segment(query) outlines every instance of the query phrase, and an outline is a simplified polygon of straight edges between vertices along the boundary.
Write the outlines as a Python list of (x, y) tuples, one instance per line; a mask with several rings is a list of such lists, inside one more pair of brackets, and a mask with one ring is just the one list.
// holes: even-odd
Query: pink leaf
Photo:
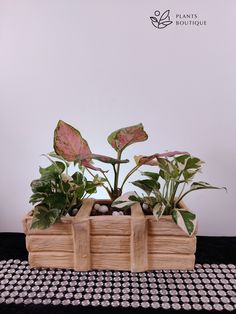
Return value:
[(148, 136), (146, 132), (145, 132), (142, 123), (128, 127), (119, 129), (115, 131), (108, 136), (108, 141), (113, 148), (118, 152), (122, 152), (126, 147), (132, 144), (137, 142), (141, 142), (147, 140)]
[(174, 152), (159, 153), (161, 154), (157, 153), (149, 156), (134, 156), (135, 161), (137, 165), (141, 165), (146, 164), (144, 165), (149, 165), (153, 166), (158, 165), (158, 161), (157, 158), (162, 157), (172, 157), (176, 155), (189, 155), (189, 153), (188, 152), (172, 151)]
[(103, 172), (108, 172), (106, 169), (106, 171), (101, 169), (101, 168), (96, 167), (94, 166), (89, 162), (85, 159), (86, 160), (82, 160), (81, 163), (81, 165), (85, 167), (86, 168), (93, 169), (91, 170), (99, 171), (105, 173)]
[(91, 152), (87, 142), (81, 135), (79, 131), (70, 125), (61, 120), (58, 123), (56, 128), (54, 132), (54, 149), (56, 153), (60, 156), (62, 156), (65, 160), (69, 161), (73, 161), (79, 158), (80, 160), (84, 159), (86, 155), (87, 156), (91, 155)]
[(115, 165), (113, 164), (124, 163), (128, 163), (129, 161), (128, 159), (122, 160), (117, 159), (107, 156), (96, 154), (92, 154), (92, 159), (95, 159), (105, 163), (109, 163)]

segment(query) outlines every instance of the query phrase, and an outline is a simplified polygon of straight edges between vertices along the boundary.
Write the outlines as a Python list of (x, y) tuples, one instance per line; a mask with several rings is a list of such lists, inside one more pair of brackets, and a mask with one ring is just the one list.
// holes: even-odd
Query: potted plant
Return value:
[[(139, 271), (162, 268), (181, 269), (190, 269), (194, 267), (196, 244), (196, 216), (181, 204), (182, 198), (189, 192), (202, 188), (218, 188), (202, 182), (193, 183), (189, 191), (182, 190), (178, 193), (181, 185), (185, 186), (200, 169), (202, 163), (199, 159), (184, 152), (173, 152), (135, 157), (136, 164), (127, 174), (119, 186), (120, 165), (129, 161), (121, 158), (124, 149), (131, 144), (143, 141), (148, 137), (141, 124), (117, 130), (108, 137), (108, 141), (117, 153), (117, 158), (92, 153), (87, 142), (81, 135), (79, 131), (63, 121), (59, 121), (54, 133), (54, 151), (48, 157), (52, 164), (46, 168), (40, 168), (41, 178), (33, 181), (31, 185), (33, 193), (31, 201), (36, 207), (23, 219), (30, 265), (36, 267), (67, 267), (83, 271), (91, 269), (113, 269)], [(134, 185), (141, 188), (146, 194), (141, 196), (134, 192), (130, 192), (122, 195), (123, 188), (129, 177), (138, 169), (144, 165), (156, 164), (160, 169), (156, 172), (143, 172), (147, 179), (135, 181)], [(92, 160), (97, 160), (101, 162), (111, 164), (114, 174), (114, 180), (111, 184), (105, 171), (93, 165)], [(99, 185), (105, 188), (111, 200), (97, 200), (87, 197), (94, 193)], [(72, 176), (68, 178), (68, 163), (73, 163), (78, 169)], [(92, 180), (86, 179), (85, 175), (86, 171), (92, 176)], [(52, 158), (59, 160), (55, 162)], [(99, 172), (100, 176), (94, 171)]]

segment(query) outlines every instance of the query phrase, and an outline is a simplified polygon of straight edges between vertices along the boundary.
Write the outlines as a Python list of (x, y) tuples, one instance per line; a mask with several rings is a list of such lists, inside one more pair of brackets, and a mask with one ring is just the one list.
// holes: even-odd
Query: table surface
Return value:
[[(1, 298), (1, 293), (6, 289), (15, 289), (13, 286), (9, 288), (8, 279), (16, 273), (16, 269), (20, 264), (22, 269), (25, 267), (29, 273), (27, 259), (28, 255), (25, 246), (25, 235), (21, 233), (0, 233), (0, 305), (0, 313), (58, 313), (86, 313), (102, 311), (103, 313), (107, 313), (111, 311), (117, 313), (122, 311), (122, 313), (138, 312), (145, 313), (189, 313), (188, 306), (191, 307), (191, 312), (201, 313), (222, 312), (230, 313), (230, 309), (236, 311), (236, 237), (213, 237), (197, 236), (196, 269), (192, 272), (168, 272), (162, 271), (146, 272), (141, 275), (139, 274), (133, 276), (128, 272), (110, 272), (106, 270), (103, 272), (96, 272), (91, 273), (95, 279), (93, 284), (98, 284), (99, 276), (102, 278), (109, 275), (111, 279), (111, 288), (115, 289), (112, 285), (119, 278), (129, 280), (126, 286), (130, 292), (125, 296), (131, 299), (128, 307), (121, 307), (122, 300), (120, 301), (107, 302), (109, 306), (103, 306), (96, 300), (93, 306), (88, 300), (88, 304), (76, 304), (72, 305), (76, 300), (53, 305), (52, 303), (45, 305), (41, 303), (37, 304), (32, 302), (28, 304), (21, 302), (16, 305), (14, 301), (7, 305)], [(186, 295), (190, 301), (185, 310), (183, 304), (184, 301), (180, 301), (175, 307), (181, 306), (179, 310), (174, 310), (173, 301), (169, 303), (152, 302), (154, 288), (151, 290), (149, 281), (157, 285), (157, 296), (160, 292), (161, 282), (165, 285), (168, 282), (175, 282), (176, 278), (185, 285)], [(201, 298), (199, 309), (194, 303), (194, 296), (188, 295), (191, 291), (187, 289), (187, 283), (192, 281), (191, 276), (197, 279), (202, 286), (203, 291), (195, 289), (195, 296)], [(136, 289), (138, 294), (134, 296), (133, 281), (141, 282), (136, 285), (140, 290)], [(175, 290), (165, 290), (169, 295), (169, 299), (173, 298), (172, 292)], [(220, 305), (215, 305), (214, 300), (214, 295), (219, 299)], [(76, 274), (65, 269), (63, 275), (70, 274)], [(182, 291), (177, 289), (175, 292), (180, 299), (184, 297), (177, 294)], [(131, 302), (133, 297), (137, 297), (140, 302), (135, 301)], [(144, 284), (147, 289), (142, 289), (142, 279), (143, 277)], [(114, 295), (114, 291), (108, 288), (111, 294), (111, 299)], [(150, 304), (159, 304), (157, 309)], [(102, 289), (104, 289), (104, 282), (100, 282)], [(149, 302), (144, 302), (139, 298), (147, 299)], [(159, 294), (159, 299), (166, 297)], [(58, 290), (62, 283), (58, 282)], [(207, 304), (203, 306), (203, 304), (208, 298)], [(211, 280), (216, 284), (212, 286)], [(83, 277), (79, 278), (80, 284)], [(197, 294), (202, 292), (202, 297)], [(170, 308), (165, 304), (171, 304)], [(120, 298), (124, 297), (121, 292)], [(209, 273), (214, 275), (208, 277)], [(143, 290), (144, 295), (140, 294)], [(35, 288), (34, 283), (31, 285)], [(78, 273), (81, 277), (82, 273)], [(136, 307), (138, 303), (140, 306)], [(8, 276), (5, 275), (9, 272)]]

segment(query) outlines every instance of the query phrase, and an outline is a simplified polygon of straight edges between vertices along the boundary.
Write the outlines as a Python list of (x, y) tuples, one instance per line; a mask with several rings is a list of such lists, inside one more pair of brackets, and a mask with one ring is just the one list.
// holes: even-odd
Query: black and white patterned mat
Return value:
[(36, 269), (30, 268), (27, 261), (23, 261), (10, 259), (0, 261), (0, 303), (31, 304), (73, 305), (113, 307), (152, 308), (156, 309), (160, 308), (165, 309), (206, 310), (231, 311), (236, 310), (236, 265), (230, 264), (196, 264), (194, 271), (157, 271), (138, 273), (134, 273), (122, 271), (99, 271), (77, 272), (72, 270), (62, 269)]

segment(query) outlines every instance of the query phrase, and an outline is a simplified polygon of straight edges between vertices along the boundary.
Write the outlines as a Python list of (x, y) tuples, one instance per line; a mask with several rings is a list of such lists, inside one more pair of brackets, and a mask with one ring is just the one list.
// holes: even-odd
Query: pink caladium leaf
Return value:
[(147, 165), (155, 166), (158, 165), (158, 158), (163, 157), (172, 157), (176, 155), (191, 155), (187, 152), (173, 151), (174, 152), (158, 153), (148, 156), (144, 156), (140, 155), (138, 156), (134, 156), (135, 161), (137, 165), (141, 165), (140, 166), (144, 164)]
[(92, 159), (95, 159), (105, 163), (113, 164), (112, 165), (120, 163), (127, 163), (130, 161), (127, 159), (121, 160), (117, 159), (107, 156), (97, 154), (93, 154), (91, 155)]
[(91, 164), (92, 159), (96, 159), (102, 162), (111, 164), (124, 163), (128, 162), (130, 160), (121, 160), (115, 159), (111, 157), (92, 153), (87, 142), (81, 135), (79, 131), (70, 125), (61, 120), (58, 123), (56, 128), (54, 132), (54, 149), (56, 154), (64, 158), (65, 160), (79, 162), (83, 166), (90, 169), (103, 172), (107, 172), (101, 169), (96, 167)]
[(70, 125), (61, 120), (59, 120), (59, 121), (56, 128), (54, 132), (54, 149), (57, 154), (57, 155), (62, 156), (65, 160), (70, 161), (74, 161), (79, 158), (80, 160), (85, 159), (86, 156), (90, 156), (91, 155), (91, 151), (87, 142), (81, 135), (79, 131)]
[(89, 162), (85, 159), (86, 160), (82, 160), (80, 164), (86, 168), (87, 168), (97, 171), (103, 172), (104, 173), (109, 171), (107, 170), (103, 170), (100, 168), (94, 166)]
[(144, 130), (142, 123), (135, 125), (124, 128), (119, 129), (113, 132), (109, 135), (107, 141), (108, 139), (109, 144), (118, 152), (122, 152), (126, 147), (134, 143), (141, 142), (147, 140), (148, 136), (147, 134)]

